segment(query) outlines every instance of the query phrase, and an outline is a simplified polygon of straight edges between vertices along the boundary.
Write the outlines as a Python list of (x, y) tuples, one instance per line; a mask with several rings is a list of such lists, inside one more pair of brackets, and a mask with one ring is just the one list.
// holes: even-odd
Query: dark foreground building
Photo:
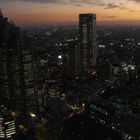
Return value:
[(31, 51), (32, 53), (31, 47), (30, 38), (27, 37), (25, 33), (21, 35), (19, 28), (15, 26), (13, 22), (9, 22), (8, 19), (3, 16), (1, 12), (0, 13), (0, 104), (4, 104), (9, 107), (18, 111), (25, 112), (34, 111), (35, 105), (35, 96), (34, 92), (33, 75), (32, 56)]

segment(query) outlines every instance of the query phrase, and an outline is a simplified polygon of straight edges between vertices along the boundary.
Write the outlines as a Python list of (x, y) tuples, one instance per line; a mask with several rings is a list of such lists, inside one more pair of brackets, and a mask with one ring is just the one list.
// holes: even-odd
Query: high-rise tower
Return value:
[(96, 14), (80, 14), (79, 17), (79, 35), (80, 39), (79, 37), (80, 43), (80, 70), (81, 74), (85, 73), (85, 74), (89, 72), (89, 70), (93, 68), (96, 64), (97, 49), (96, 38)]
[(21, 33), (18, 27), (13, 23), (8, 21), (8, 19), (4, 17), (0, 10), (0, 105), (4, 104), (9, 107), (18, 111), (26, 113), (29, 112), (35, 112), (36, 108), (36, 100), (34, 88), (33, 65), (32, 60), (32, 45), (30, 37), (27, 36), (26, 33)]

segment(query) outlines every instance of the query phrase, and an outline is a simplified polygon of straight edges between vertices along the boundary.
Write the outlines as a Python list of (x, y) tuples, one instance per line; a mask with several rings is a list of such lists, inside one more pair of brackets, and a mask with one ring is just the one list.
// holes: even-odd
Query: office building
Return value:
[(7, 108), (8, 107), (6, 107), (3, 105), (1, 105), (0, 108), (0, 139), (7, 140), (7, 139), (10, 140), (14, 140), (16, 137), (16, 126), (13, 116), (12, 116)]
[(14, 104), (16, 100), (17, 80), (18, 80), (17, 75), (18, 71), (16, 65), (18, 61), (17, 60), (17, 53), (18, 47), (17, 42), (19, 34), (19, 29), (13, 23), (8, 21), (8, 19), (3, 16), (1, 12), (0, 13), (0, 95), (1, 103), (3, 102), (8, 104), (9, 106), (14, 107)]
[(95, 66), (96, 66), (97, 47), (96, 40), (96, 15), (94, 14), (80, 14), (79, 17), (79, 33), (80, 49), (80, 70), (81, 74), (87, 74), (89, 70), (93, 68)]
[(19, 96), (21, 97), (20, 103), (21, 101), (21, 108), (23, 112), (35, 112), (36, 110), (36, 100), (34, 82), (34, 74), (33, 63), (32, 46), (32, 38), (28, 37), (26, 33), (22, 32), (24, 33), (20, 33), (19, 42), (19, 50), (18, 55), (20, 67), (20, 79), (21, 90), (20, 88), (21, 94), (23, 96)]
[(80, 53), (79, 43), (78, 40), (68, 40), (68, 73), (69, 77), (74, 77), (79, 75), (79, 71), (80, 65), (79, 61)]
[(25, 35), (26, 34), (21, 34), (19, 28), (15, 26), (13, 22), (9, 22), (8, 19), (3, 16), (1, 12), (0, 13), (0, 104), (5, 104), (5, 105), (18, 111), (24, 112), (28, 112), (34, 110), (31, 108), (35, 108), (35, 98), (33, 74), (32, 57), (32, 46), (30, 38)]

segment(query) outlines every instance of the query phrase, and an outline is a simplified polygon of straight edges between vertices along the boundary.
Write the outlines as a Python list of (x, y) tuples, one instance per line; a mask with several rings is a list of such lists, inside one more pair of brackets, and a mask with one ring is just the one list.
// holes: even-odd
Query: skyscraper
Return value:
[(32, 50), (31, 46), (32, 46), (30, 38), (28, 37), (24, 34), (22, 34), (17, 26), (15, 26), (13, 22), (9, 22), (7, 18), (4, 17), (0, 10), (0, 104), (5, 104), (5, 105), (18, 111), (25, 112), (35, 111), (35, 102), (34, 81), (33, 75), (32, 56)]
[(20, 69), (20, 86), (21, 84), (20, 90), (21, 92), (19, 96), (20, 100), (19, 104), (21, 104), (21, 108), (20, 106), (21, 111), (26, 112), (35, 112), (36, 110), (36, 99), (34, 83), (34, 78), (33, 63), (32, 46), (32, 38), (31, 38), (25, 33), (20, 32), (19, 44), (19, 50), (18, 54)]
[(10, 106), (13, 107), (16, 100), (16, 96), (17, 82), (18, 82), (16, 76), (17, 78), (17, 66), (16, 68), (17, 60), (17, 53), (18, 47), (17, 42), (19, 34), (19, 29), (13, 23), (8, 21), (8, 19), (3, 16), (1, 12), (0, 13), (0, 92), (1, 104), (4, 100), (2, 99), (5, 99), (5, 104), (6, 102), (7, 101)]
[(96, 15), (94, 14), (80, 14), (79, 17), (79, 35), (80, 39), (79, 37), (80, 43), (80, 70), (81, 74), (87, 74), (89, 70), (91, 70), (96, 64), (97, 49), (96, 38)]

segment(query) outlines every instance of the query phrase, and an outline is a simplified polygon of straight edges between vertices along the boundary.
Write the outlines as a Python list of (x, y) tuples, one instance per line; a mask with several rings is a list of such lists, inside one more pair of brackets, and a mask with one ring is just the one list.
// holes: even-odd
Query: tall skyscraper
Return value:
[(81, 74), (87, 74), (89, 71), (90, 70), (96, 65), (97, 47), (96, 40), (96, 14), (80, 14), (79, 17), (79, 35), (80, 39), (79, 37), (80, 43), (80, 70)]
[(34, 83), (34, 78), (33, 63), (32, 46), (32, 38), (31, 38), (25, 33), (20, 33), (19, 44), (19, 50), (18, 54), (20, 69), (20, 85), (21, 85), (20, 89), (21, 93), (20, 97), (21, 97), (19, 101), (21, 102), (21, 110), (24, 112), (36, 112), (36, 99)]
[(17, 51), (18, 49), (17, 42), (19, 34), (19, 29), (13, 23), (8, 21), (8, 19), (3, 16), (1, 12), (0, 13), (0, 98), (2, 99), (0, 103), (2, 103), (5, 99), (5, 104), (7, 100), (7, 103), (12, 107), (14, 107), (14, 102), (15, 104), (16, 99), (17, 81), (17, 75), (18, 71), (16, 66), (17, 62)]
[(21, 34), (18, 27), (14, 25), (14, 23), (8, 21), (8, 19), (3, 16), (1, 12), (0, 13), (0, 104), (4, 104), (9, 107), (22, 112), (27, 112), (34, 111), (35, 106), (35, 102), (34, 81), (33, 75), (32, 54), (32, 47), (30, 38), (25, 35), (26, 34)]

